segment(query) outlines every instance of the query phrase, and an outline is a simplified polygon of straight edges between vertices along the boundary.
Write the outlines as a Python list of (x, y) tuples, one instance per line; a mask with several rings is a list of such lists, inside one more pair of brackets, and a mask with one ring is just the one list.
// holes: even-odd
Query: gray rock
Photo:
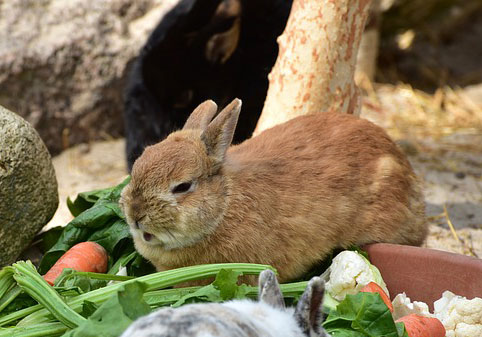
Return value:
[(18, 115), (0, 106), (0, 267), (13, 263), (21, 252), (28, 246), (34, 237), (53, 216), (58, 206), (58, 195), (56, 178), (50, 155), (45, 145), (33, 127)]
[(164, 15), (178, 0), (103, 0), (99, 1), (77, 0), (9, 0), (0, 2), (0, 104), (16, 112), (32, 124), (45, 142), (51, 153), (55, 154), (71, 145), (94, 140), (121, 136), (123, 131), (123, 89), (130, 62), (137, 54), (152, 30)]

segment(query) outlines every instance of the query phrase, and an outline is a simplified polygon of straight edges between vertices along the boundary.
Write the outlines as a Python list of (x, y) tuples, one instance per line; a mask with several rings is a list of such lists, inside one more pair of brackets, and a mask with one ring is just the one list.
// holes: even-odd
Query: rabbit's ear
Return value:
[(268, 269), (263, 271), (259, 276), (259, 290), (258, 297), (259, 301), (267, 303), (273, 307), (282, 309), (285, 308), (285, 304), (276, 276), (273, 271)]
[(241, 108), (241, 100), (236, 98), (217, 115), (211, 123), (207, 126), (206, 130), (202, 133), (201, 138), (205, 144), (208, 152), (208, 155), (214, 157), (217, 163), (222, 162), (225, 154), (232, 141)]
[(188, 119), (184, 125), (183, 129), (198, 129), (205, 130), (215, 115), (217, 111), (217, 106), (215, 102), (211, 100), (207, 100), (199, 105), (191, 114)]
[(324, 283), (320, 277), (315, 277), (310, 280), (307, 287), (297, 305), (295, 311), (294, 316), (298, 324), (304, 333), (308, 336), (329, 336), (321, 326), (323, 316), (322, 309), (322, 305), (324, 293)]

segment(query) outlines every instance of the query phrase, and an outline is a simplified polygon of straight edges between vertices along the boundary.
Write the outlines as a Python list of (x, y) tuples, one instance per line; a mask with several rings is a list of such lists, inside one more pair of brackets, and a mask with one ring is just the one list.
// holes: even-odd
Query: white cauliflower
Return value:
[[(123, 276), (127, 276), (127, 268), (125, 266), (121, 266), (118, 271), (115, 275)], [(122, 281), (114, 281), (112, 280), (108, 282), (107, 285), (110, 285), (121, 282)]]
[(449, 291), (445, 291), (440, 299), (434, 302), (434, 316), (440, 320), (446, 329), (446, 337), (469, 337), (482, 336), (482, 298), (476, 298), (469, 300), (464, 297), (456, 295)]
[(411, 302), (410, 298), (406, 296), (405, 292), (396, 296), (392, 302), (393, 308), (394, 310), (392, 314), (394, 321), (404, 316), (411, 314), (415, 314), (427, 317), (433, 317), (433, 314), (430, 313), (428, 305), (424, 302), (416, 301)]
[(328, 293), (335, 299), (339, 301), (343, 300), (347, 294), (355, 294), (366, 285), (371, 282), (377, 283), (386, 293), (389, 296), (388, 290), (382, 278), (378, 269), (369, 262), (366, 258), (354, 251), (343, 251), (334, 258), (330, 267), (330, 275), (329, 280), (325, 286)]

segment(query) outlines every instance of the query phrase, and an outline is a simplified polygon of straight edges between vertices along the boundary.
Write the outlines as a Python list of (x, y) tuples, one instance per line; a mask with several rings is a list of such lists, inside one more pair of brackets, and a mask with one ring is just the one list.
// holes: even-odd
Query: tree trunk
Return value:
[(289, 19), (282, 35), (278, 38), (279, 54), (276, 62), (269, 76), (269, 87), (263, 110), (254, 133), (256, 135), (268, 128), (303, 114), (333, 110), (343, 113), (359, 114), (360, 100), (357, 88), (353, 81), (358, 49), (370, 6), (370, 0), (294, 0)]
[(380, 34), (379, 30), (380, 26), (380, 22), (382, 17), (381, 0), (372, 0), (370, 7), (368, 16), (361, 39), (357, 55), (356, 68), (354, 77), (356, 85), (362, 88), (370, 86), (374, 79), (376, 71), (376, 66), (379, 46)]

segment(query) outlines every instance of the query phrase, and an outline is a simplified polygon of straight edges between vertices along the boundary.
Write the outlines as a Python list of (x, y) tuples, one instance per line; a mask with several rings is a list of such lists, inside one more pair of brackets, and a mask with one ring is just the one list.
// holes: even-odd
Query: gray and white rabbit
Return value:
[(321, 278), (317, 277), (312, 278), (298, 303), (296, 308), (285, 308), (284, 300), (275, 275), (271, 270), (265, 270), (259, 276), (259, 301), (245, 300), (235, 300), (223, 303), (189, 304), (176, 309), (168, 308), (163, 308), (136, 320), (120, 337), (188, 337), (217, 337), (221, 336), (234, 337), (330, 337), (328, 333), (322, 328), (322, 314), (321, 310), (324, 292), (324, 283)]

